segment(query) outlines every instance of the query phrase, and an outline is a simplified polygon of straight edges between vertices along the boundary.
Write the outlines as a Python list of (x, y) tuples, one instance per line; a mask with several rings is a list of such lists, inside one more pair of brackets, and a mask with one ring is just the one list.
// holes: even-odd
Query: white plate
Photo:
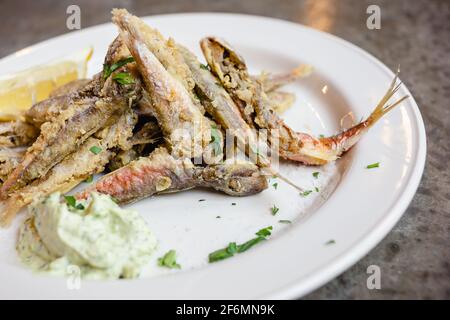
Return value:
[[(9, 230), (0, 230), (0, 298), (293, 298), (300, 297), (330, 280), (360, 259), (384, 237), (399, 219), (414, 195), (423, 171), (426, 149), (424, 125), (417, 105), (412, 97), (381, 120), (359, 143), (355, 148), (336, 163), (321, 169), (321, 180), (315, 180), (310, 174), (317, 169), (283, 164), (283, 169), (294, 180), (306, 186), (319, 185), (322, 192), (303, 198), (280, 181), (278, 191), (272, 187), (258, 195), (239, 199), (203, 190), (197, 190), (147, 199), (132, 206), (144, 216), (159, 239), (160, 248), (140, 279), (97, 282), (82, 281), (80, 290), (68, 290), (66, 279), (45, 277), (31, 273), (19, 263), (14, 248), (17, 227), (23, 214)], [(201, 37), (211, 35), (223, 36), (243, 54), (252, 70), (284, 71), (304, 62), (314, 66), (314, 76), (289, 86), (287, 90), (297, 93), (297, 103), (283, 116), (295, 129), (320, 134), (330, 134), (338, 131), (340, 118), (351, 111), (357, 119), (368, 115), (387, 89), (394, 75), (388, 68), (369, 54), (349, 43), (330, 35), (292, 23), (261, 17), (210, 13), (204, 14), (183, 14), (147, 17), (145, 21), (200, 54), (198, 42)], [(91, 74), (99, 70), (108, 45), (118, 33), (112, 24), (106, 24), (63, 35), (22, 50), (0, 61), (0, 72), (7, 73), (42, 63), (93, 44), (95, 52), (89, 66)], [(244, 253), (219, 263), (207, 264), (207, 254), (234, 241), (240, 242), (251, 238), (256, 230), (269, 225), (274, 226), (274, 234), (270, 240)], [(156, 266), (155, 259), (172, 247), (177, 250), (182, 272), (173, 272)], [(274, 204), (281, 208), (277, 216), (270, 215), (270, 207)], [(369, 170), (364, 166), (380, 161), (380, 168)], [(277, 223), (281, 219), (290, 219), (294, 222), (290, 225)], [(403, 86), (396, 97), (411, 93)], [(336, 244), (325, 245), (331, 238)]]

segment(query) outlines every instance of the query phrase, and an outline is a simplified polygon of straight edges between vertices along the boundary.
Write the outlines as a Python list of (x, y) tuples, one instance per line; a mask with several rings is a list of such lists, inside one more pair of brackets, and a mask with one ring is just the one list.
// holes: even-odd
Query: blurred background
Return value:
[[(122, 7), (139, 16), (184, 12), (229, 12), (268, 16), (300, 23), (335, 35), (347, 40), (369, 52), (393, 70), (400, 64), (402, 68), (401, 78), (410, 90), (420, 107), (427, 131), (428, 155), (424, 175), (416, 195), (407, 211), (395, 228), (371, 253), (339, 277), (307, 296), (306, 299), (424, 299), (450, 298), (450, 172), (446, 160), (450, 158), (450, 47), (450, 0), (268, 0), (151, 0), (147, 1), (127, 0), (118, 1), (106, 0), (59, 1), (43, 0), (0, 0), (0, 40), (0, 58), (25, 47), (49, 38), (69, 32), (66, 26), (66, 10), (69, 5), (76, 4), (81, 8), (81, 29), (110, 21), (110, 10), (115, 7)], [(380, 290), (368, 290), (366, 284), (368, 266), (374, 264), (380, 266), (382, 273)], [(378, 5), (381, 10), (381, 29), (369, 30), (366, 25), (368, 15), (366, 11), (369, 5)]]

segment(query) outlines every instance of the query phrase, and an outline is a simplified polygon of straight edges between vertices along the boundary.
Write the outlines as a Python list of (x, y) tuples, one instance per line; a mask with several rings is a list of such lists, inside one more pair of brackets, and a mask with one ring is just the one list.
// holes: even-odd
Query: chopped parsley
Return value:
[(89, 176), (85, 181), (87, 183), (91, 183), (93, 180), (93, 175)]
[(331, 245), (336, 243), (335, 240), (332, 239), (328, 241), (324, 244), (327, 245)]
[(213, 126), (211, 126), (211, 142), (213, 146), (214, 154), (214, 155), (218, 155), (221, 154), (222, 150), (221, 141), (221, 136), (219, 131), (220, 130)]
[(325, 137), (324, 134), (320, 134), (319, 137), (320, 139), (321, 137), (321, 139)]
[(112, 72), (125, 65), (131, 62), (134, 62), (134, 58), (132, 57), (127, 57), (129, 58), (122, 59), (115, 63), (110, 66), (106, 64), (104, 64), (103, 75), (103, 79), (107, 79), (111, 74)]
[(256, 234), (257, 236), (266, 237), (271, 235), (271, 231), (273, 228), (274, 227), (270, 226), (259, 230)]
[(277, 222), (281, 223), (286, 224), (290, 224), (293, 223), (289, 220), (280, 220)]
[(367, 165), (366, 169), (367, 167), (367, 169), (378, 168), (380, 164), (380, 162), (376, 162), (378, 163), (375, 163)]
[(74, 196), (64, 196), (66, 202), (68, 206), (72, 207), (76, 209), (83, 210), (84, 208), (84, 206), (80, 203), (81, 204), (76, 204), (76, 200)]
[(315, 179), (317, 179), (319, 176), (320, 172), (313, 172), (312, 174)]
[(164, 256), (158, 259), (158, 265), (160, 266), (169, 268), (174, 269), (180, 269), (181, 267), (176, 261), (176, 251), (174, 250), (169, 250)]
[(216, 216), (217, 219), (220, 219), (222, 217), (220, 216)]
[(301, 196), (304, 197), (305, 197), (312, 193), (312, 190), (305, 190), (305, 191), (300, 193)]
[(227, 247), (222, 249), (217, 250), (209, 254), (208, 258), (210, 263), (219, 261), (233, 256), (237, 253), (241, 253), (246, 251), (258, 243), (262, 241), (266, 240), (267, 237), (271, 235), (272, 226), (270, 226), (260, 230), (255, 234), (258, 236), (242, 244), (238, 245), (234, 242), (229, 243)]
[(98, 154), (102, 151), (102, 148), (101, 148), (97, 146), (92, 146), (89, 150), (93, 153), (97, 155)]
[(272, 215), (276, 215), (278, 213), (279, 209), (279, 208), (274, 205), (273, 206), (271, 209), (271, 211)]
[(209, 70), (209, 69), (208, 65), (207, 65), (200, 63), (200, 68), (206, 70), (210, 71)]
[(118, 73), (113, 76), (113, 80), (114, 80), (120, 84), (125, 85), (134, 83), (134, 79), (131, 75), (130, 73), (124, 72), (120, 72), (122, 73)]
[(110, 196), (111, 199), (114, 203), (118, 204), (119, 202), (120, 201), (116, 198), (112, 196)]
[(274, 185), (272, 185), (275, 190), (277, 190), (278, 184), (276, 181), (275, 183), (272, 184)]
[(319, 188), (317, 187), (315, 187), (315, 191), (318, 192), (319, 192)]

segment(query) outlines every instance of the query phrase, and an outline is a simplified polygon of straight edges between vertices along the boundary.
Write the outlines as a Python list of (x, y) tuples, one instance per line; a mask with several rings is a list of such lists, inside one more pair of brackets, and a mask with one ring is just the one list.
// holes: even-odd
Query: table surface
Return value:
[[(202, 0), (98, 1), (2, 0), (0, 15), (1, 26), (0, 31), (0, 58), (32, 44), (66, 32), (66, 7), (72, 3), (81, 7), (81, 28), (110, 21), (110, 8), (123, 7), (140, 16), (180, 12), (230, 12), (269, 16), (292, 21), (328, 32), (347, 40), (371, 53), (392, 69), (402, 65), (401, 78), (411, 91), (421, 109), (428, 138), (428, 154), (424, 174), (416, 195), (401, 220), (383, 241), (364, 258), (337, 278), (305, 297), (307, 299), (371, 299), (450, 298), (450, 183), (448, 166), (445, 160), (450, 158), (450, 106), (450, 0), (393, 0), (389, 1), (367, 0), (266, 0), (226, 0), (216, 1)], [(381, 30), (370, 30), (366, 27), (367, 7), (373, 3), (381, 8)], [(367, 290), (367, 267), (374, 264), (381, 268), (381, 290)]]

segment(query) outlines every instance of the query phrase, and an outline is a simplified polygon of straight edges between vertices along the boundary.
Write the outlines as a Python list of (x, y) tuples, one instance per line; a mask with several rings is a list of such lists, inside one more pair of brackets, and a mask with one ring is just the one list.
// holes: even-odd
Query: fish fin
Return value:
[(366, 126), (369, 127), (373, 126), (379, 119), (387, 113), (409, 97), (409, 95), (404, 96), (392, 104), (388, 104), (388, 102), (397, 91), (398, 91), (402, 84), (400, 80), (397, 84), (398, 76), (400, 71), (399, 68), (397, 72), (391, 83), (389, 88), (383, 97), (379, 102), (374, 110), (366, 120)]

